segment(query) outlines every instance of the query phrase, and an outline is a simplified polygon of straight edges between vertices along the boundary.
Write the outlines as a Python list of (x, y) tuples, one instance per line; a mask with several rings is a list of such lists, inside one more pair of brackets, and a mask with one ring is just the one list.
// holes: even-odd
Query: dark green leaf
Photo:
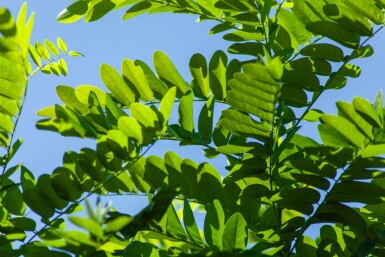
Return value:
[(83, 192), (80, 184), (78, 180), (75, 176), (69, 169), (63, 168), (56, 168), (52, 174), (51, 176), (51, 180), (52, 186), (59, 197), (67, 201), (74, 201), (78, 199), (81, 195)]
[(344, 27), (344, 26), (340, 25), (337, 23), (332, 22), (328, 21), (317, 21), (307, 25), (306, 28), (313, 33), (317, 35), (321, 35), (329, 38), (339, 43), (344, 46), (355, 49), (359, 44), (360, 40), (360, 37)]
[(330, 60), (330, 61), (339, 62), (343, 61), (344, 55), (343, 51), (338, 47), (334, 45), (325, 43), (322, 43), (318, 44), (311, 44), (307, 46), (300, 50), (300, 54), (307, 56), (323, 59)]
[[(68, 7), (59, 13), (57, 20), (58, 21), (62, 23), (71, 23), (76, 21), (80, 19), (83, 15), (87, 13), (88, 9), (88, 3), (89, 2), (81, 0), (83, 1), (77, 1), (72, 4)], [(66, 48), (61, 47), (61, 49), (64, 53), (66, 50)]]
[(360, 227), (366, 227), (366, 222), (357, 211), (352, 208), (340, 203), (334, 202), (326, 202), (320, 206), (317, 210), (316, 214), (314, 216), (314, 221), (317, 223), (328, 223), (335, 222), (340, 223), (347, 226)]
[(26, 204), (36, 213), (42, 217), (46, 219), (48, 219), (53, 216), (55, 212), (55, 208), (46, 196), (39, 191), (33, 188), (29, 188), (23, 192), (23, 198)]

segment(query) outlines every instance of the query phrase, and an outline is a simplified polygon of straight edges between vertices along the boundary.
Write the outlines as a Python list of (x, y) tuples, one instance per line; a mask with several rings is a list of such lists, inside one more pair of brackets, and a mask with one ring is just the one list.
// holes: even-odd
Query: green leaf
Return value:
[(24, 166), (22, 166), (21, 169), (21, 178), (20, 178), (22, 186), (23, 191), (25, 191), (28, 189), (35, 188), (36, 182), (36, 181), (32, 172)]
[(44, 43), (46, 47), (53, 55), (57, 56), (59, 55), (59, 51), (55, 44), (51, 41), (46, 39), (45, 38)]
[(275, 105), (272, 103), (259, 101), (255, 101), (255, 98), (242, 92), (231, 90), (228, 94), (228, 101), (231, 106), (239, 111), (249, 113), (261, 118), (262, 121), (272, 122), (273, 118)]
[(196, 223), (193, 212), (188, 201), (189, 200), (184, 200), (183, 215), (183, 222), (187, 233), (192, 241), (196, 244), (203, 246), (204, 244), (201, 238), (199, 229)]
[(138, 93), (138, 98), (144, 101), (151, 101), (153, 98), (153, 92), (150, 87), (148, 83), (147, 79), (142, 68), (137, 64), (133, 61), (128, 59), (125, 59), (122, 64), (122, 70), (123, 76), (126, 81), (130, 85), (134, 86), (129, 88), (134, 88)]
[(227, 110), (222, 112), (225, 118), (220, 120), (220, 124), (232, 133), (236, 135), (248, 136), (262, 140), (266, 140), (270, 137), (270, 133), (271, 127), (269, 124), (262, 122), (257, 122), (251, 119), (250, 116), (246, 115), (234, 110)]
[(318, 119), (322, 116), (323, 112), (320, 110), (316, 109), (310, 109), (303, 118), (303, 119), (311, 122), (316, 122), (320, 120)]
[[(355, 181), (344, 181), (338, 183), (334, 185), (332, 190), (329, 194), (327, 199), (330, 201), (341, 202), (347, 203), (350, 202), (356, 202), (368, 204), (379, 204), (383, 202), (381, 197), (385, 196), (385, 189), (378, 185), (371, 183)], [(365, 173), (365, 170), (361, 171)]]
[[(88, 2), (83, 0), (81, 0), (75, 2), (65, 9), (60, 12), (57, 17), (57, 21), (61, 23), (72, 23), (78, 20), (86, 14), (88, 10)], [(61, 48), (62, 52), (66, 52), (66, 50), (64, 51), (62, 50), (66, 48)]]
[(288, 32), (294, 36), (297, 41), (301, 44), (305, 44), (311, 39), (312, 35), (311, 33), (307, 31), (303, 23), (299, 20), (297, 16), (290, 12), (284, 9), (281, 9), (278, 14), (277, 16), (278, 22), (278, 24), (284, 27)]
[(192, 81), (192, 85), (193, 91), (195, 96), (206, 99), (209, 96), (210, 92), (210, 87), (207, 64), (206, 60), (204, 56), (200, 54), (194, 54), (191, 58), (189, 64), (190, 72), (192, 76), (193, 80)]
[(35, 48), (37, 52), (40, 56), (42, 59), (46, 60), (50, 60), (50, 56), (49, 52), (45, 46), (38, 42), (35, 43)]
[(159, 79), (149, 67), (147, 64), (139, 60), (135, 60), (135, 64), (139, 65), (142, 69), (147, 79), (149, 85), (153, 91), (154, 96), (158, 99), (160, 100), (162, 99), (164, 95), (168, 90), (167, 86)]
[(144, 178), (147, 183), (151, 185), (151, 187), (155, 190), (162, 186), (164, 183), (167, 184), (166, 177), (167, 179), (168, 173), (165, 166), (165, 162), (162, 158), (155, 156), (149, 156), (146, 160), (145, 170), (144, 174)]
[(103, 230), (100, 224), (99, 224), (95, 221), (89, 218), (75, 217), (69, 217), (69, 220), (74, 224), (90, 232), (90, 233), (98, 238), (103, 238), (104, 234)]
[(317, 11), (313, 4), (308, 1), (298, 0), (293, 0), (294, 5), (292, 9), (293, 13), (306, 25), (312, 22), (318, 21), (322, 19), (321, 13), (317, 12)]
[(346, 142), (338, 132), (331, 128), (329, 128), (326, 126), (322, 124), (321, 124), (319, 125), (318, 126), (318, 131), (320, 136), (323, 143), (328, 146), (332, 146), (337, 148), (342, 147), (351, 147), (351, 145)]
[(341, 0), (342, 2), (354, 11), (363, 16), (367, 18), (373, 22), (378, 25), (382, 24), (384, 21), (384, 14), (381, 9), (376, 6), (372, 1), (358, 0), (355, 1)]
[(78, 199), (82, 194), (83, 192), (80, 184), (78, 180), (75, 176), (69, 169), (63, 168), (56, 168), (53, 172), (51, 176), (51, 180), (52, 186), (59, 197), (67, 201), (74, 201)]
[(340, 68), (338, 72), (338, 76), (344, 76), (356, 78), (360, 76), (361, 70), (361, 68), (355, 65), (347, 63), (342, 67)]
[(229, 252), (231, 252), (235, 250), (245, 250), (246, 248), (248, 235), (247, 237), (247, 224), (241, 213), (237, 212), (232, 215), (227, 221), (224, 228), (222, 238), (223, 250)]
[(329, 60), (335, 62), (339, 62), (343, 61), (344, 57), (344, 54), (342, 50), (338, 47), (334, 45), (326, 43), (322, 43), (318, 44), (311, 44), (305, 47), (300, 50), (300, 54), (306, 56)]
[(168, 209), (167, 212), (167, 224), (166, 226), (167, 234), (169, 234), (176, 238), (187, 241), (189, 238), (182, 226), (181, 221), (180, 221), (173, 205), (171, 204)]
[(184, 95), (183, 95), (180, 101), (180, 102), (178, 110), (179, 116), (178, 121), (181, 127), (181, 128), (180, 132), (182, 137), (188, 139), (192, 138), (193, 133), (194, 129), (193, 110), (193, 92), (189, 91)]
[(126, 135), (120, 130), (109, 130), (107, 133), (107, 139), (108, 149), (112, 151), (116, 157), (117, 157), (123, 160), (129, 160), (130, 158), (134, 158), (137, 154), (135, 145), (129, 140), (127, 135)]
[(249, 55), (257, 57), (264, 54), (263, 48), (263, 44), (262, 44), (258, 42), (246, 42), (242, 43), (237, 43), (233, 44), (228, 48), (228, 52), (234, 54), (240, 54)]
[(141, 1), (138, 3), (137, 3), (128, 9), (123, 17), (124, 20), (126, 20), (134, 17), (141, 14), (149, 11), (152, 6), (152, 4), (150, 1), (144, 0), (146, 1)]
[(260, 82), (264, 83), (264, 85), (260, 85), (260, 83), (256, 83), (256, 88), (258, 84), (261, 88), (261, 90), (268, 92), (272, 94), (276, 93), (277, 91), (276, 87), (274, 87), (277, 83), (275, 79), (271, 76), (267, 69), (261, 64), (257, 63), (248, 63), (244, 65), (243, 64), (242, 68), (245, 74), (252, 79), (257, 81)]
[(15, 36), (17, 30), (15, 21), (12, 15), (8, 9), (4, 7), (1, 7), (0, 12), (1, 23), (0, 24), (0, 32), (6, 37), (10, 37)]
[(46, 219), (48, 219), (53, 216), (55, 212), (55, 208), (54, 207), (47, 197), (39, 191), (33, 188), (29, 188), (23, 192), (23, 198), (26, 204), (36, 213), (42, 217)]
[(109, 12), (115, 8), (116, 4), (114, 3), (115, 1), (108, 0), (104, 0), (102, 1), (96, 2), (95, 4), (91, 4), (84, 19), (86, 22), (90, 22), (95, 21), (101, 18)]
[(10, 161), (13, 157), (18, 151), (23, 142), (23, 140), (22, 139), (19, 139), (15, 140), (15, 141), (11, 147), (10, 146), (8, 151), (7, 158), (7, 162), (11, 162)]
[(53, 62), (52, 62), (48, 65), (47, 66), (51, 71), (51, 72), (57, 76), (61, 75), (60, 74), (60, 70), (57, 63)]
[(321, 122), (327, 126), (325, 127), (327, 127), (335, 131), (348, 143), (353, 146), (358, 148), (362, 148), (367, 140), (366, 138), (360, 131), (344, 118), (330, 115), (322, 115), (320, 118)]
[(333, 222), (340, 223), (347, 226), (359, 227), (363, 228), (367, 226), (366, 222), (363, 218), (357, 211), (350, 207), (341, 203), (333, 202), (326, 202), (320, 206), (314, 216), (315, 223), (329, 223)]
[(210, 29), (209, 34), (210, 35), (211, 35), (223, 32), (234, 28), (235, 27), (231, 24), (225, 23), (220, 23), (216, 25)]
[(336, 103), (338, 110), (338, 114), (353, 123), (356, 128), (360, 130), (360, 132), (364, 134), (366, 137), (371, 138), (373, 137), (372, 126), (363, 118), (356, 112), (352, 104), (345, 102), (339, 101)]
[(327, 81), (325, 87), (327, 89), (339, 89), (343, 88), (347, 84), (347, 80), (346, 77), (340, 76), (331, 76)]
[(157, 112), (154, 111), (154, 109), (150, 108), (143, 104), (139, 103), (135, 103), (131, 104), (130, 109), (132, 117), (136, 119), (143, 127), (151, 130), (155, 129), (157, 131), (161, 131), (160, 126), (161, 126)]
[(214, 106), (215, 103), (213, 95), (209, 100), (207, 100), (200, 113), (198, 121), (198, 131), (200, 136), (206, 143), (210, 143), (211, 142), (213, 127)]
[(67, 52), (67, 46), (65, 42), (62, 38), (58, 37), (57, 40), (57, 45), (59, 49), (63, 52)]
[(29, 45), (29, 53), (33, 62), (38, 66), (41, 67), (42, 63), (40, 55), (38, 53), (33, 45)]
[(353, 106), (356, 112), (360, 114), (366, 121), (372, 125), (372, 126), (381, 128), (382, 127), (382, 123), (378, 115), (371, 104), (370, 105), (369, 101), (361, 97), (355, 97), (353, 100)]
[[(84, 114), (88, 113), (88, 108), (87, 104), (83, 103), (80, 101), (78, 99), (74, 89), (71, 87), (63, 85), (60, 85), (56, 87), (56, 92), (59, 97), (66, 105), (71, 107), (79, 111)], [(82, 99), (84, 102), (85, 98), (86, 97), (81, 97), (84, 99)]]
[(142, 128), (138, 121), (134, 118), (126, 116), (123, 116), (119, 118), (118, 123), (119, 130), (120, 130), (127, 136), (132, 139), (134, 139), (140, 146), (143, 142), (143, 135)]
[(112, 93), (113, 97), (123, 104), (128, 106), (135, 101), (135, 96), (128, 86), (124, 81), (120, 74), (111, 66), (107, 64), (102, 64), (100, 68), (100, 75), (103, 81), (106, 86)]
[(358, 58), (366, 58), (372, 56), (374, 54), (374, 50), (370, 45), (366, 45), (364, 46), (360, 46), (353, 51), (351, 55), (351, 60)]
[(167, 130), (167, 126), (172, 110), (172, 109), (176, 94), (176, 88), (174, 87), (175, 88), (170, 88), (166, 94), (163, 97), (160, 104), (159, 111), (162, 115), (163, 119), (163, 123), (162, 125), (163, 129), (162, 132), (165, 132), (166, 128)]
[(55, 191), (51, 183), (51, 179), (49, 174), (44, 174), (39, 176), (36, 186), (39, 192), (40, 192), (45, 195), (49, 202), (53, 204), (53, 206), (57, 209), (63, 209), (68, 205), (68, 201), (66, 201), (60, 198), (59, 197)]
[(178, 90), (176, 95), (180, 98), (190, 89), (188, 85), (183, 79), (171, 61), (166, 54), (160, 51), (158, 51), (154, 53), (153, 58), (154, 66), (161, 80), (165, 82), (169, 88), (170, 87), (176, 86)]
[(16, 217), (10, 220), (15, 226), (21, 230), (26, 231), (34, 231), (36, 228), (36, 223), (33, 219), (25, 217)]
[(286, 105), (296, 107), (303, 107), (307, 105), (308, 104), (307, 99), (307, 95), (305, 91), (301, 88), (295, 85), (291, 85), (285, 84), (281, 86), (280, 92), (279, 99), (285, 103)]
[(348, 28), (354, 32), (359, 35), (367, 36), (371, 36), (372, 32), (372, 27), (370, 23), (362, 16), (341, 4), (337, 5), (338, 4), (328, 4), (323, 7), (323, 9), (326, 15), (333, 20)]
[(304, 171), (300, 171), (294, 169), (287, 172), (282, 172), (281, 174), (281, 178), (286, 179), (292, 180), (294, 182), (299, 182), (304, 184), (305, 185), (313, 186), (320, 189), (324, 190), (328, 190), (330, 186), (330, 182), (325, 178), (313, 173)]
[[(286, 188), (277, 193), (270, 198), (271, 201), (276, 202), (280, 207), (287, 208), (295, 210), (305, 214), (310, 215), (313, 211), (313, 204), (317, 203), (320, 199), (320, 193), (316, 190), (312, 188), (299, 187), (297, 188)], [(300, 197), (306, 195), (306, 198)]]
[(306, 28), (313, 33), (317, 35), (321, 35), (329, 38), (335, 41), (340, 44), (349, 48), (355, 48), (359, 45), (360, 39), (360, 37), (344, 27), (344, 26), (340, 25), (340, 24), (328, 21), (317, 21), (307, 25)]
[(228, 59), (226, 55), (223, 51), (216, 51), (212, 57), (209, 64), (209, 74), (210, 88), (216, 99), (221, 100), (225, 99), (227, 96), (227, 88), (226, 90), (227, 85), (226, 68)]
[(129, 224), (133, 219), (133, 217), (126, 215), (120, 215), (115, 218), (106, 222), (106, 228), (105, 226), (104, 232), (108, 234), (117, 232)]
[(146, 169), (145, 164), (146, 166), (146, 158), (143, 157), (139, 159), (130, 166), (129, 172), (131, 176), (131, 178), (137, 190), (141, 192), (150, 192), (151, 188), (151, 186), (144, 180), (145, 176)]
[(79, 57), (80, 56), (85, 57), (82, 53), (75, 51), (69, 51), (68, 54), (69, 56), (74, 57)]
[(234, 73), (234, 79), (229, 81), (229, 87), (233, 90), (251, 96), (256, 99), (262, 102), (275, 103), (275, 95), (278, 91), (276, 86), (270, 85), (263, 83), (251, 78), (245, 74), (239, 73)]
[(61, 59), (63, 58), (59, 59), (58, 64), (58, 66), (60, 73), (64, 75), (65, 77), (68, 73), (68, 69), (67, 64), (65, 60), (66, 59)]
[(9, 179), (4, 179), (2, 185), (1, 190), (6, 190), (5, 194), (2, 198), (2, 204), (9, 213), (16, 215), (20, 215), (20, 216), (24, 214), (26, 208), (26, 204), (23, 200), (23, 196), (19, 188), (19, 186)]
[(298, 70), (308, 72), (312, 72), (316, 74), (323, 75), (330, 75), (332, 71), (332, 68), (329, 62), (323, 59), (308, 57), (306, 58), (300, 58), (295, 60), (288, 63), (285, 67), (288, 70)]
[(319, 89), (320, 83), (318, 77), (314, 74), (310, 72), (303, 71), (297, 70), (284, 70), (283, 76), (282, 77), (282, 81), (286, 83), (297, 85), (308, 91), (315, 91)]
[(220, 203), (217, 199), (212, 202), (210, 206), (208, 207), (206, 216), (204, 222), (204, 231), (205, 239), (209, 246), (214, 246), (221, 250), (223, 249), (222, 237), (224, 228), (225, 228), (225, 219), (224, 212)]
[[(60, 87), (59, 91), (64, 91), (59, 96), (63, 102), (72, 107), (76, 109), (85, 111), (87, 113), (89, 112), (88, 108), (90, 96), (91, 92), (95, 94), (98, 99), (99, 103), (103, 109), (105, 107), (106, 97), (106, 93), (99, 88), (95, 86), (89, 85), (79, 85), (75, 90), (75, 94), (77, 99), (73, 99), (73, 93), (70, 93), (71, 90), (67, 88), (65, 89)], [(81, 107), (78, 103), (78, 100), (82, 105), (87, 107), (87, 110), (85, 107)], [(73, 103), (74, 100), (77, 104)], [(70, 95), (65, 95), (68, 94)], [(80, 108), (82, 109), (77, 109)]]

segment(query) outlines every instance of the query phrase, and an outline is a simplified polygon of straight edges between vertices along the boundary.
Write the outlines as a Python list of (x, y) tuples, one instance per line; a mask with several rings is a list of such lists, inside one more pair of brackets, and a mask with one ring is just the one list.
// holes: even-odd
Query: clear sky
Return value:
[[(187, 81), (191, 79), (188, 69), (188, 63), (191, 56), (195, 53), (202, 53), (208, 60), (214, 51), (219, 49), (226, 50), (230, 43), (222, 39), (221, 35), (209, 36), (208, 31), (215, 23), (210, 22), (196, 23), (197, 16), (161, 14), (140, 16), (127, 21), (122, 20), (123, 10), (113, 12), (97, 22), (91, 23), (86, 23), (79, 21), (73, 24), (60, 24), (56, 22), (56, 17), (59, 12), (73, 2), (69, 0), (55, 1), (37, 1), (28, 1), (28, 12), (35, 11), (36, 17), (32, 42), (49, 39), (55, 42), (57, 36), (63, 37), (70, 49), (82, 52), (87, 57), (67, 59), (70, 74), (66, 77), (49, 76), (40, 74), (30, 80), (29, 86), (28, 97), (17, 132), (18, 137), (24, 138), (24, 143), (14, 161), (22, 162), (36, 174), (52, 172), (54, 168), (61, 165), (63, 153), (68, 150), (77, 151), (81, 148), (87, 146), (95, 149), (94, 141), (71, 138), (64, 138), (55, 133), (37, 130), (34, 125), (39, 118), (36, 113), (39, 109), (61, 102), (56, 95), (55, 87), (60, 84), (69, 85), (75, 87), (81, 84), (90, 84), (103, 87), (99, 74), (99, 66), (103, 63), (109, 63), (119, 71), (123, 58), (140, 59), (151, 65), (153, 51), (160, 50), (167, 53)], [(335, 100), (342, 100), (350, 101), (355, 96), (362, 96), (372, 101), (377, 91), (384, 87), (385, 67), (385, 30), (369, 42), (375, 48), (375, 57), (360, 60), (355, 63), (361, 65), (362, 73), (359, 79), (349, 79), (348, 84), (345, 88), (339, 91), (331, 91), (323, 95), (315, 107), (331, 112), (335, 112)], [(6, 0), (1, 2), (9, 8), (16, 17), (23, 0)], [(149, 153), (162, 156), (164, 151), (169, 150), (177, 151), (176, 146), (168, 142), (154, 149)], [(204, 158), (197, 158), (187, 151), (181, 155), (202, 162)]]

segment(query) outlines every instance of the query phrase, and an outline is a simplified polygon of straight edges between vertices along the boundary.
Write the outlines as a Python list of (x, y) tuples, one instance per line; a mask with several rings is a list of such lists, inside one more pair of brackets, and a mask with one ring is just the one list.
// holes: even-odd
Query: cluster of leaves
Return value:
[[(263, 256), (383, 256), (385, 252), (385, 217), (383, 213), (385, 192), (385, 120), (381, 91), (372, 104), (359, 96), (350, 103), (337, 101), (338, 115), (328, 115), (312, 107), (325, 90), (345, 88), (348, 78), (360, 77), (360, 68), (351, 61), (371, 56), (374, 51), (367, 43), (383, 26), (385, 2), (381, 0), (319, 0), (315, 1), (299, 0), (277, 2), (272, 0), (196, 0), (148, 0), (144, 1), (102, 0), (78, 0), (58, 15), (59, 22), (73, 22), (83, 17), (86, 22), (98, 20), (111, 11), (129, 6), (123, 18), (128, 19), (143, 13), (175, 12), (198, 15), (201, 20), (210, 19), (219, 22), (209, 33), (224, 33), (223, 39), (234, 42), (228, 49), (229, 53), (247, 56), (246, 61), (232, 60), (222, 51), (215, 52), (208, 62), (202, 54), (192, 55), (189, 65), (192, 79), (187, 83), (164, 52), (157, 51), (153, 58), (154, 70), (140, 60), (123, 59), (121, 73), (108, 64), (101, 64), (100, 75), (108, 93), (93, 85), (81, 85), (75, 88), (63, 85), (57, 86), (57, 93), (64, 104), (44, 108), (37, 113), (44, 118), (37, 123), (38, 128), (70, 136), (96, 139), (96, 149), (83, 148), (78, 152), (66, 152), (62, 167), (36, 179), (27, 168), (22, 167), (20, 184), (11, 181), (8, 175), (20, 169), (19, 165), (10, 169), (1, 176), (2, 214), (0, 250), (5, 256), (47, 254), (53, 256)], [(69, 217), (72, 222), (86, 232), (64, 230), (64, 216), (75, 212), (83, 201), (93, 194), (144, 194), (149, 198), (149, 205), (134, 216), (98, 205), (95, 211), (88, 207), (89, 218)], [(25, 92), (28, 74), (28, 52), (40, 71), (66, 75), (66, 66), (56, 46), (46, 39), (45, 44), (18, 44), (14, 50), (24, 58), (18, 58), (23, 71), (0, 75), (10, 81), (23, 82)], [(145, 155), (153, 145), (162, 140), (177, 140), (182, 145), (199, 145), (208, 159), (224, 154), (229, 165), (219, 172), (207, 162), (197, 163), (170, 151), (162, 157)], [(318, 129), (322, 144), (299, 134), (299, 129), (306, 121), (319, 122)], [(12, 33), (0, 26), (4, 41), (22, 31), (29, 31), (20, 17)], [(192, 205), (199, 205), (205, 217), (203, 227), (197, 225)], [(310, 226), (319, 223), (323, 224), (316, 240), (304, 234)], [(41, 217), (42, 225), (38, 230), (34, 221), (24, 215), (26, 207)], [(3, 159), (7, 164), (21, 141), (9, 147), (11, 139), (4, 143), (8, 150)], [(169, 124), (173, 105), (177, 105), (178, 119), (176, 124)], [(218, 120), (214, 120), (214, 107), (219, 103), (224, 107)], [(198, 118), (194, 120), (196, 102), (203, 102)], [(66, 53), (65, 44), (59, 38), (57, 47)], [(14, 240), (22, 241), (22, 246), (16, 249), (11, 245)], [(8, 114), (9, 120), (20, 113), (20, 108)], [(14, 21), (4, 8), (5, 14), (10, 24)], [(59, 60), (50, 62), (50, 52)], [(42, 67), (41, 58), (49, 63)], [(22, 93), (14, 100), (21, 102)], [(31, 231), (28, 239), (26, 231)]]
[[(1, 220), (0, 224), (1, 238), (0, 252), (5, 253), (13, 252), (12, 241), (26, 239), (28, 232), (36, 230), (36, 222), (26, 214), (28, 203), (31, 205), (37, 204), (30, 201), (34, 198), (34, 194), (30, 195), (27, 189), (31, 186), (31, 181), (33, 181), (33, 174), (25, 167), (21, 164), (9, 167), (10, 162), (22, 144), (22, 139), (15, 139), (14, 135), (23, 107), (27, 92), (27, 88), (28, 80), (39, 71), (50, 69), (56, 64), (60, 71), (56, 74), (67, 74), (67, 66), (63, 58), (65, 55), (76, 56), (80, 54), (76, 52), (67, 52), (65, 42), (59, 38), (58, 41), (59, 47), (63, 53), (59, 55), (57, 46), (48, 40), (44, 40), (48, 49), (57, 57), (58, 63), (54, 63), (56, 59), (50, 59), (49, 53), (45, 46), (37, 42), (34, 48), (30, 43), (30, 39), (32, 32), (34, 21), (34, 13), (28, 19), (27, 14), (27, 7), (25, 3), (21, 8), (17, 19), (15, 20), (9, 10), (4, 7), (0, 8), (0, 64), (1, 68), (0, 75), (0, 145), (5, 153), (0, 158), (0, 166), (2, 171), (0, 178)], [(20, 170), (20, 182), (14, 182), (14, 174)], [(45, 191), (51, 189), (45, 185), (48, 181), (43, 178), (41, 183)], [(31, 58), (38, 66), (34, 69), (30, 62)], [(42, 63), (40, 58), (46, 59), (46, 64)]]

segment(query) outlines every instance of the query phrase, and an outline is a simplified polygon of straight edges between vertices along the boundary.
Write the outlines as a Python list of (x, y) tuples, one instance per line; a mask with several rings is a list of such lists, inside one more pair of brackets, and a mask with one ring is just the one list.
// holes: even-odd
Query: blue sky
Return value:
[[(119, 70), (123, 58), (140, 59), (152, 65), (152, 55), (157, 49), (167, 53), (184, 77), (186, 81), (190, 81), (188, 66), (189, 59), (195, 53), (202, 53), (208, 60), (213, 52), (219, 49), (226, 50), (230, 43), (222, 39), (220, 35), (209, 36), (208, 31), (215, 24), (211, 22), (196, 23), (196, 16), (162, 14), (152, 15), (143, 15), (127, 21), (122, 20), (124, 9), (110, 14), (95, 23), (86, 23), (79, 21), (73, 24), (60, 24), (56, 22), (56, 15), (73, 1), (29, 1), (28, 6), (29, 13), (35, 10), (36, 17), (32, 42), (48, 39), (55, 41), (59, 35), (66, 41), (69, 48), (83, 53), (87, 57), (67, 59), (70, 74), (66, 77), (49, 76), (40, 74), (30, 80), (28, 96), (24, 110), (17, 132), (17, 136), (24, 139), (24, 143), (14, 161), (22, 162), (36, 174), (52, 172), (54, 168), (61, 165), (63, 153), (68, 150), (76, 151), (85, 146), (95, 148), (94, 141), (71, 138), (64, 138), (57, 134), (50, 132), (37, 130), (34, 125), (38, 119), (36, 112), (40, 109), (60, 102), (55, 91), (55, 87), (60, 84), (69, 85), (75, 87), (81, 84), (90, 84), (103, 87), (99, 74), (99, 66), (103, 63), (110, 64)], [(356, 64), (361, 65), (362, 73), (359, 79), (349, 79), (348, 84), (345, 88), (339, 91), (331, 91), (322, 96), (315, 107), (331, 112), (335, 112), (335, 100), (351, 101), (354, 96), (362, 96), (372, 101), (377, 91), (384, 87), (385, 63), (384, 31), (369, 42), (375, 48), (375, 56), (368, 59), (359, 60)], [(177, 151), (176, 145), (167, 142), (152, 150), (150, 154), (163, 155), (163, 151), (170, 150)], [(23, 0), (6, 0), (5, 4), (16, 17)], [(206, 161), (191, 152), (183, 151), (181, 155), (201, 162)], [(310, 127), (306, 132), (315, 135), (314, 127)]]

